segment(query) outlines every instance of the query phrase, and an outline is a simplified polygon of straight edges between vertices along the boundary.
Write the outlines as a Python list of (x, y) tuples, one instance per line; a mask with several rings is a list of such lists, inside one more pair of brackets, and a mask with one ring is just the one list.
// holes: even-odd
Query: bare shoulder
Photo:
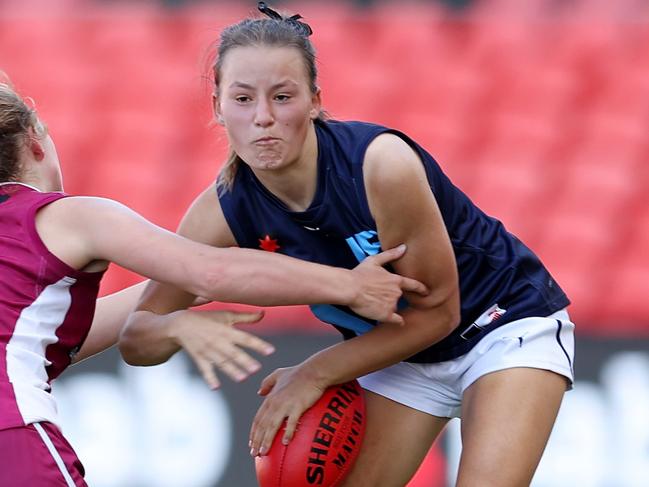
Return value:
[(40, 209), (36, 215), (35, 222), (37, 232), (44, 245), (56, 256), (61, 260), (76, 269), (92, 270), (100, 270), (106, 267), (106, 263), (87, 269), (87, 265), (96, 260), (93, 241), (97, 235), (103, 235), (107, 229), (119, 228), (122, 219), (127, 215), (134, 216), (134, 212), (118, 202), (104, 198), (71, 196), (57, 200)]
[(363, 166), (364, 178), (367, 189), (377, 191), (397, 187), (403, 188), (415, 182), (426, 182), (426, 174), (420, 157), (410, 145), (400, 137), (391, 133), (384, 133), (375, 138), (370, 144), (366, 151)]
[(178, 228), (178, 234), (182, 235), (193, 240), (219, 247), (227, 247), (236, 245), (235, 239), (228, 225), (223, 213), (214, 183), (212, 183), (197, 196), (186, 212)]
[(99, 197), (79, 196), (69, 196), (55, 201), (40, 209), (37, 215), (37, 225), (43, 225), (47, 223), (64, 225), (68, 225), (72, 227), (83, 227), (87, 225), (109, 223), (111, 216), (127, 213), (135, 214), (135, 212), (126, 206), (114, 200)]

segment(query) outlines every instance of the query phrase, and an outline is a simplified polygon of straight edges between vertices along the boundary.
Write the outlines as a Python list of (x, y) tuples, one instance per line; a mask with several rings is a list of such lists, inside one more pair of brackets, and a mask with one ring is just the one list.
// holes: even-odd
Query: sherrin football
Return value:
[(335, 487), (340, 483), (350, 469), (358, 455), (364, 435), (365, 421), (365, 406), (363, 389), (356, 380), (328, 388), (319, 400), (303, 414), (292, 439), (288, 445), (282, 445), (283, 428), (278, 431), (267, 455), (255, 457), (256, 474), (260, 487)]

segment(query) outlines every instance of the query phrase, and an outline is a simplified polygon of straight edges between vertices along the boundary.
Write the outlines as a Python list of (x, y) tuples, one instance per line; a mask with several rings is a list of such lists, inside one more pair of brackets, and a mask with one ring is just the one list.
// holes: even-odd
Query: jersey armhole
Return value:
[(352, 164), (352, 168), (353, 180), (360, 204), (369, 221), (375, 221), (371, 213), (365, 186), (363, 169), (366, 153), (369, 146), (378, 136), (385, 134), (391, 134), (395, 135), (401, 139), (416, 153), (420, 160), (429, 179), (429, 185), (431, 184), (429, 171), (424, 162), (425, 158), (421, 148), (409, 137), (404, 133), (394, 129), (385, 127), (371, 134), (358, 146), (353, 160), (360, 161), (360, 163)]
[(224, 218), (234, 237), (236, 242), (239, 247), (246, 247), (246, 242), (245, 233), (236, 218), (232, 200), (234, 197), (232, 191), (228, 190), (222, 193), (216, 187), (217, 196)]
[(105, 272), (105, 270), (93, 272), (85, 272), (72, 267), (53, 254), (45, 244), (38, 233), (35, 220), (37, 212), (46, 206), (63, 198), (69, 197), (69, 195), (61, 193), (52, 194), (34, 203), (28, 210), (26, 214), (25, 228), (28, 235), (38, 252), (54, 270), (66, 276), (78, 279), (99, 279)]

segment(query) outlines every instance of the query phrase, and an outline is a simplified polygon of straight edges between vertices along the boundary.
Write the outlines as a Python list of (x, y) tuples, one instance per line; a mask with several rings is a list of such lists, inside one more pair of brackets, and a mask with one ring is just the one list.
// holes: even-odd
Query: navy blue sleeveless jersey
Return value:
[[(246, 248), (274, 250), (304, 260), (352, 269), (364, 258), (381, 250), (374, 221), (370, 213), (363, 180), (363, 162), (366, 150), (371, 141), (382, 133), (393, 133), (405, 140), (418, 154), (423, 162), (429, 183), (440, 209), (454, 249), (459, 275), (461, 306), (461, 323), (449, 336), (406, 360), (421, 363), (439, 362), (461, 356), (473, 347), (486, 333), (508, 322), (530, 316), (547, 316), (569, 305), (569, 300), (536, 256), (497, 220), (486, 215), (464, 194), (450, 182), (432, 156), (404, 134), (385, 127), (361, 122), (317, 121), (315, 125), (318, 144), (318, 178), (316, 194), (310, 207), (305, 212), (293, 212), (261, 184), (246, 164), (240, 164), (231, 190), (220, 189), (219, 197), (224, 215), (239, 245)], [(319, 319), (335, 326), (347, 339), (370, 330), (377, 322), (360, 317), (344, 306), (316, 305), (310, 308)]]

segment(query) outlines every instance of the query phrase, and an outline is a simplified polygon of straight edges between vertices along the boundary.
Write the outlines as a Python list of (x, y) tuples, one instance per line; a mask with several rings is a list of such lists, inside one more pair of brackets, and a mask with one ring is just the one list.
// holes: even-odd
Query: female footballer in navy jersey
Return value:
[[(259, 9), (270, 18), (248, 19), (226, 28), (221, 35), (214, 70), (214, 108), (217, 120), (225, 128), (232, 152), (216, 183), (205, 190), (187, 212), (181, 229), (183, 235), (212, 245), (263, 248), (315, 262), (350, 268), (384, 248), (406, 241), (409, 253), (392, 264), (398, 273), (423, 281), (431, 292), (425, 296), (407, 295), (407, 305), (402, 311), (405, 327), (364, 319), (346, 307), (327, 305), (311, 306), (316, 316), (340, 329), (345, 340), (311, 356), (299, 365), (276, 370), (262, 381), (260, 393), (266, 397), (255, 418), (250, 435), (251, 455), (265, 455), (285, 418), (284, 442), (290, 441), (301, 414), (317, 400), (328, 386), (357, 378), (366, 391), (367, 429), (361, 454), (344, 485), (350, 487), (400, 487), (406, 485), (449, 418), (461, 417), (463, 446), (457, 486), (519, 486), (529, 484), (547, 443), (563, 396), (573, 380), (574, 327), (566, 311), (569, 300), (536, 256), (497, 220), (485, 214), (448, 180), (435, 160), (413, 140), (397, 130), (367, 123), (326, 120), (322, 113), (310, 27), (297, 16), (283, 17), (260, 2)], [(154, 329), (155, 313), (170, 312), (192, 300), (169, 286), (153, 285), (132, 317), (124, 335)]]
[[(187, 240), (153, 225), (123, 205), (102, 198), (70, 197), (63, 193), (60, 166), (54, 143), (33, 109), (6, 83), (0, 82), (0, 299), (0, 486), (84, 486), (84, 469), (59, 429), (56, 405), (50, 392), (52, 383), (70, 364), (113, 346), (137, 295), (133, 290), (95, 302), (101, 277), (111, 261), (148, 277), (170, 283), (207, 298), (261, 305), (336, 302), (350, 305), (365, 316), (401, 323), (403, 319), (394, 312), (403, 289), (425, 293), (425, 286), (414, 280), (389, 273), (380, 266), (403, 255), (404, 248), (394, 249), (351, 271), (307, 263), (283, 256), (242, 249), (219, 249)], [(239, 381), (259, 369), (259, 364), (245, 349), (268, 355), (273, 346), (232, 326), (236, 323), (259, 321), (261, 313), (246, 313), (185, 311), (166, 316), (158, 329), (168, 339), (160, 350), (155, 343), (146, 343), (146, 353), (171, 355), (182, 347), (188, 352), (212, 387), (219, 387), (215, 368)]]

